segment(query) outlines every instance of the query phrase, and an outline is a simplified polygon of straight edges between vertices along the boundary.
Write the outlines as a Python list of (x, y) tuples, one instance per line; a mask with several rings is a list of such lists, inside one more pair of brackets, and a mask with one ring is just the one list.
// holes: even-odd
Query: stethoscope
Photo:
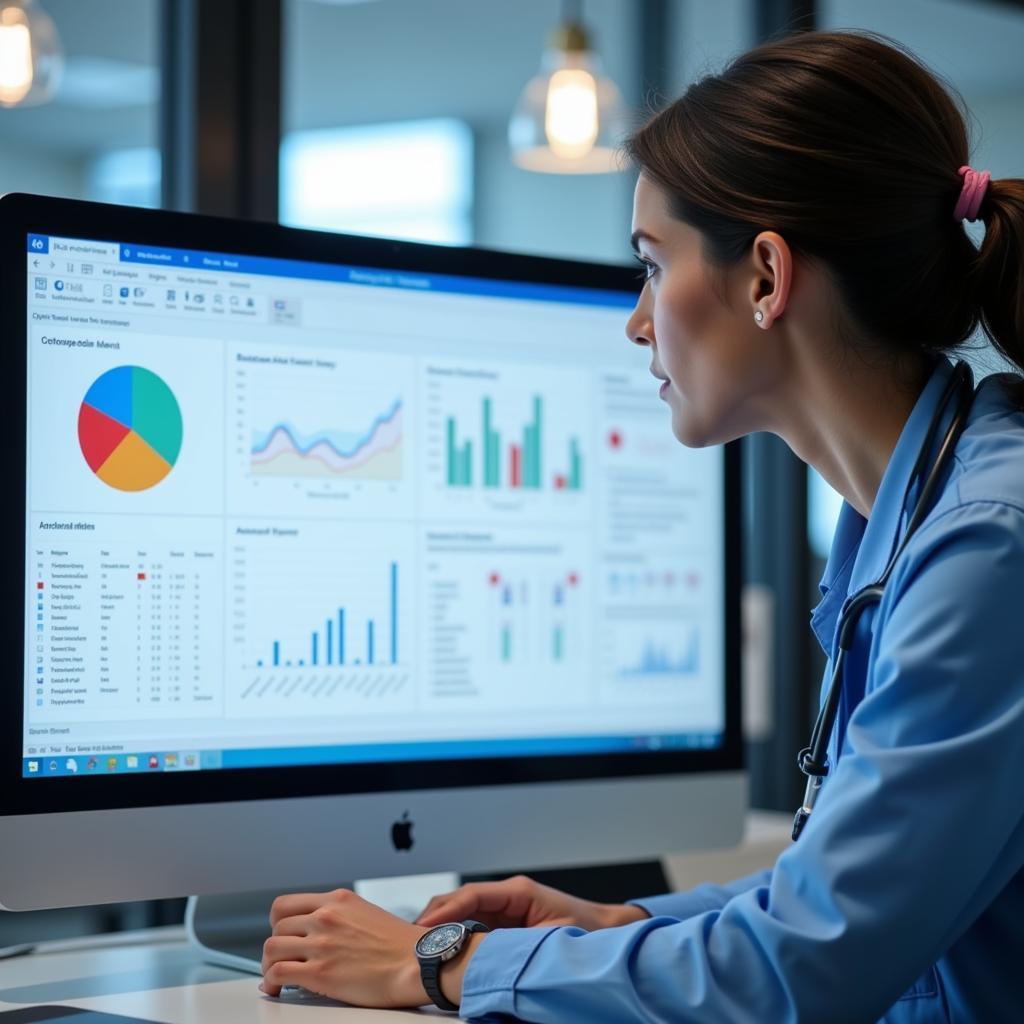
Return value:
[(951, 463), (957, 442), (966, 424), (974, 397), (973, 375), (969, 366), (961, 360), (955, 367), (932, 420), (910, 477), (911, 484), (920, 477), (949, 402), (958, 394), (956, 411), (934, 462), (922, 487), (903, 537), (878, 580), (862, 588), (850, 599), (838, 622), (838, 650), (827, 696), (815, 723), (809, 745), (798, 754), (798, 767), (808, 778), (803, 803), (796, 813), (791, 838), (798, 839), (814, 807), (824, 780), (830, 769), (827, 752), (840, 704), (846, 655), (851, 648), (860, 616), (867, 607), (881, 601), (887, 581), (897, 560), (924, 519), (943, 472)]

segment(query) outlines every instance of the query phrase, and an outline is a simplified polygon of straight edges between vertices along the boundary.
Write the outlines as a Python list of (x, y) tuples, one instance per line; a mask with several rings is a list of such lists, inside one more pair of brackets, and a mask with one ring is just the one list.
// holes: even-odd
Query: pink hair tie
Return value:
[(978, 220), (978, 212), (986, 192), (991, 176), (988, 170), (979, 172), (965, 165), (960, 167), (957, 173), (963, 177), (963, 186), (954, 211), (954, 220), (959, 222), (965, 219), (971, 222)]

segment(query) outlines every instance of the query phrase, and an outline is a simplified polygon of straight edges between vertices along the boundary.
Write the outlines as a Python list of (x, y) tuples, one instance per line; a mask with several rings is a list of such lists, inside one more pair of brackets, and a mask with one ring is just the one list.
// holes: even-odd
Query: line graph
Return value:
[(380, 480), (400, 480), (402, 475), (402, 444), (403, 440), (402, 401), (397, 397), (386, 411), (375, 416), (370, 425), (361, 433), (336, 429), (324, 429), (305, 434), (289, 422), (280, 421), (268, 430), (253, 433), (250, 457), (250, 471), (257, 476), (316, 477), (344, 477)]

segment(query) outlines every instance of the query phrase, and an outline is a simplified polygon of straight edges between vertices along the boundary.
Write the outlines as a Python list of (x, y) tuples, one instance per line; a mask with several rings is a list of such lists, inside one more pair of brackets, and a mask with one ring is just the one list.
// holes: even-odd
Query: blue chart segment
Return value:
[(648, 677), (692, 675), (699, 671), (699, 630), (695, 627), (691, 627), (682, 642), (671, 643), (649, 638), (634, 663), (625, 665), (619, 670), (622, 676), (641, 676)]
[[(269, 657), (257, 659), (256, 667), (291, 668), (375, 665), (382, 664), (398, 665), (399, 661), (398, 565), (392, 561), (389, 572), (389, 609), (386, 634), (387, 650), (379, 650), (377, 622), (372, 618), (354, 621), (345, 607), (340, 607), (310, 633), (308, 650), (302, 653), (283, 650), (281, 641), (276, 639), (271, 642)], [(354, 652), (360, 649), (351, 634), (354, 629), (364, 640), (361, 654)]]
[(360, 433), (328, 428), (306, 435), (287, 422), (279, 422), (267, 431), (254, 433), (250, 456), (250, 469), (254, 476), (281, 476), (344, 477), (384, 480), (399, 480), (402, 474), (402, 402), (397, 398), (388, 409), (374, 418), (371, 424)]

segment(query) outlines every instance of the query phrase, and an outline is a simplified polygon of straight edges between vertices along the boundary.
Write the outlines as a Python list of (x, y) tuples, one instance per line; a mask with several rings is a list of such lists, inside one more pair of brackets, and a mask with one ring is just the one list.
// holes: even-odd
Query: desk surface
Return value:
[[(258, 977), (204, 964), (186, 941), (181, 927), (40, 944), (36, 953), (0, 961), (0, 1011), (48, 1003), (138, 1017), (167, 1024), (264, 1024), (290, 1022), (349, 1024), (394, 1024), (436, 1016), (454, 1019), (431, 1008), (405, 1011), (370, 1010), (347, 1007), (330, 1000), (314, 998), (288, 1001), (264, 997), (258, 990)], [(666, 872), (674, 889), (687, 889), (703, 880), (722, 882), (770, 865), (789, 841), (790, 816), (751, 814), (743, 844), (733, 849), (666, 856)]]
[(262, 996), (256, 976), (204, 964), (186, 941), (181, 927), (123, 934), (117, 938), (124, 944), (97, 944), (96, 940), (44, 944), (36, 953), (0, 962), (0, 1011), (44, 1004), (65, 1005), (146, 1019), (167, 1024), (279, 1024), (300, 1020), (310, 1024), (329, 1021), (346, 1024), (397, 1024), (436, 1014), (431, 1008), (409, 1011), (370, 1010), (347, 1007), (332, 1000), (314, 998), (283, 1000)]

